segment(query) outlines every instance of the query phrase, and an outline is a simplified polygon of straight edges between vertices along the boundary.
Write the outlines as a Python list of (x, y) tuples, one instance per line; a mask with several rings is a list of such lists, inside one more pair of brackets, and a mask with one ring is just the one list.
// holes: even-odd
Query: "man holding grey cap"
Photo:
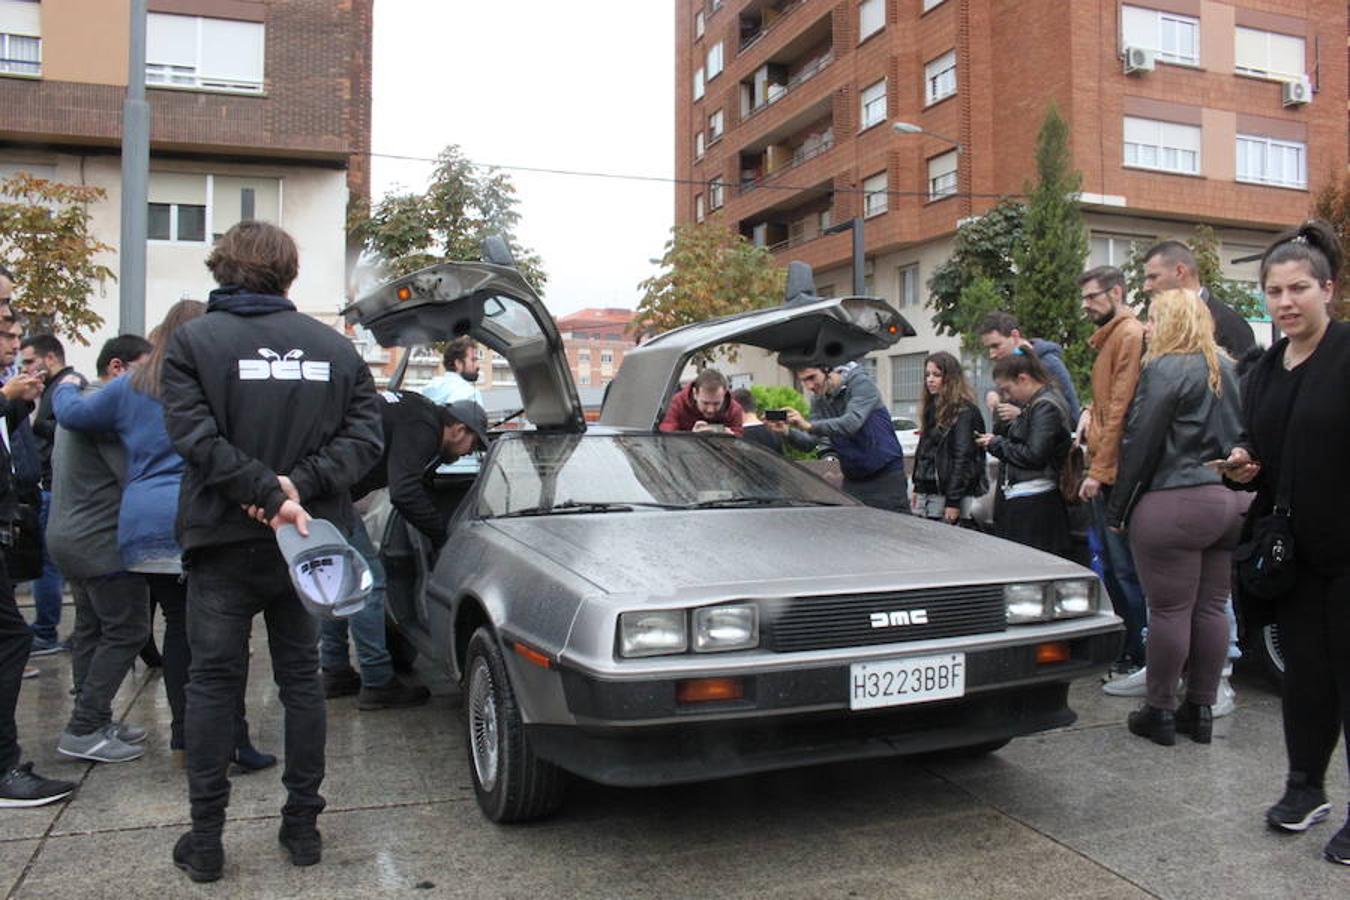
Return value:
[[(392, 506), (438, 549), (446, 540), (446, 522), (430, 488), (427, 474), (441, 464), (451, 462), (487, 444), (487, 420), (481, 405), (470, 399), (439, 406), (418, 393), (388, 390), (379, 393), (385, 445), (382, 457), (351, 490), (354, 501), (387, 486)], [(385, 573), (364, 524), (357, 518), (350, 541), (370, 567), (375, 583), (363, 609), (349, 618), (323, 621), (320, 654), (326, 695), (329, 699), (356, 694), (358, 709), (375, 710), (425, 704), (430, 692), (420, 684), (405, 684), (395, 673), (386, 642), (384, 606)], [(351, 668), (348, 644), (348, 631), (357, 651), (360, 674)]]
[[(186, 716), (187, 769), (192, 828), (174, 845), (173, 860), (194, 882), (217, 881), (223, 870), (222, 832), (231, 788), (227, 773), (248, 662), (250, 628), (255, 613), (264, 613), (274, 676), (285, 711), (285, 800), (279, 839), (294, 865), (312, 865), (321, 859), (321, 840), (315, 821), (326, 803), (318, 791), (324, 777), (326, 718), (318, 655), (319, 623), (297, 596), (273, 531), (289, 524), (308, 537), (311, 514), (347, 533), (354, 522), (350, 488), (379, 459), (383, 444), (377, 397), (368, 367), (341, 333), (297, 311), (286, 295), (298, 272), (298, 249), (286, 231), (266, 223), (245, 220), (218, 239), (206, 262), (220, 288), (211, 293), (206, 314), (182, 326), (171, 338), (163, 364), (163, 398), (166, 429), (186, 463), (181, 489), (176, 532), (184, 553), (191, 663)], [(254, 506), (266, 526), (248, 514)]]

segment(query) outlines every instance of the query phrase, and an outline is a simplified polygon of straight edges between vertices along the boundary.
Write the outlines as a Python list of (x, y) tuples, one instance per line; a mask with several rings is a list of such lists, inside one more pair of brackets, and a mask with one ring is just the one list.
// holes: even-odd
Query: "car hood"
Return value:
[(1053, 555), (971, 531), (864, 507), (794, 507), (761, 509), (628, 512), (488, 520), (490, 526), (610, 594), (645, 596), (654, 604), (695, 602), (732, 596), (756, 597), (893, 590), (1064, 577), (1094, 577), (1091, 571)]

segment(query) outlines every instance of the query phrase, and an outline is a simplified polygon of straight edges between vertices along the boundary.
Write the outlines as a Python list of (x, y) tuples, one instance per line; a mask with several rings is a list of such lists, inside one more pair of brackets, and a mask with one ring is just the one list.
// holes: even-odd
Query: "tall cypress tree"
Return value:
[(1055, 341), (1064, 347), (1065, 360), (1080, 391), (1088, 387), (1091, 365), (1091, 352), (1085, 341), (1094, 329), (1081, 312), (1077, 278), (1081, 275), (1088, 252), (1088, 241), (1077, 196), (1081, 186), (1081, 174), (1071, 166), (1068, 125), (1051, 104), (1038, 136), (1036, 151), (1037, 181), (1025, 189), (1030, 196), (1023, 225), (1023, 239), (1013, 251), (1017, 275), (1012, 308), (1024, 335)]

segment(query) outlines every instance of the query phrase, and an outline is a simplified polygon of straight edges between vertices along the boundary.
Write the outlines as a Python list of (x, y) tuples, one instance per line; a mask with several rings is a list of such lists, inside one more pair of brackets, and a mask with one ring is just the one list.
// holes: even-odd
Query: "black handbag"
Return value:
[(43, 546), (38, 509), (31, 503), (17, 503), (8, 526), (8, 543), (4, 544), (6, 572), (11, 583), (35, 580), (42, 575), (43, 567)]
[(1234, 570), (1243, 591), (1256, 597), (1268, 600), (1287, 594), (1296, 585), (1297, 573), (1291, 515), (1292, 471), (1292, 443), (1293, 431), (1289, 426), (1297, 399), (1297, 389), (1290, 401), (1285, 421), (1285, 436), (1281, 459), (1281, 472), (1272, 511), (1253, 522), (1248, 539), (1240, 543), (1233, 553)]

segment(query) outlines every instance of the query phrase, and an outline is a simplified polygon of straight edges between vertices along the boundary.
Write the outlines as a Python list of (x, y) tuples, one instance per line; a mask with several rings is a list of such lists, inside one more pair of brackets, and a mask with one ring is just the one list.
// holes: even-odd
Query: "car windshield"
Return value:
[(641, 509), (690, 509), (822, 505), (850, 505), (853, 501), (806, 471), (749, 443), (729, 437), (706, 437), (687, 434), (573, 435), (534, 433), (515, 435), (499, 442), (482, 474), (478, 511), (483, 517), (624, 512)]

